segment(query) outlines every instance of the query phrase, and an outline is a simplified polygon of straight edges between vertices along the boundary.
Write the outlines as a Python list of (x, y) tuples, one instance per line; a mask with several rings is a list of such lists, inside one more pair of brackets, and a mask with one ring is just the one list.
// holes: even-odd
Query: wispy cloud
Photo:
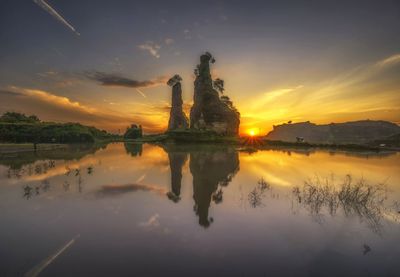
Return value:
[(9, 92), (15, 93), (16, 95), (29, 97), (38, 99), (39, 100), (53, 104), (57, 106), (79, 110), (86, 113), (95, 113), (96, 109), (88, 107), (76, 101), (71, 101), (68, 97), (58, 96), (42, 90), (30, 89), (22, 88), (11, 86)]
[(161, 48), (161, 46), (151, 41), (148, 41), (143, 44), (139, 45), (138, 44), (138, 48), (142, 50), (146, 51), (154, 57), (156, 58), (160, 58), (160, 56), (159, 52)]
[(400, 63), (400, 54), (395, 54), (393, 55), (388, 57), (378, 62), (377, 65), (382, 67), (383, 66), (393, 65), (399, 63)]
[(33, 1), (51, 15), (61, 23), (72, 31), (77, 35), (79, 36), (80, 34), (81, 33), (77, 32), (75, 28), (65, 19), (53, 8), (48, 4), (47, 4), (45, 0), (33, 0)]
[[(84, 75), (88, 78), (96, 81), (101, 83), (101, 85), (106, 86), (126, 87), (133, 88), (145, 88), (165, 84), (167, 79), (166, 77), (159, 77), (151, 80), (147, 80), (141, 81), (125, 77), (117, 74), (111, 73), (107, 73), (96, 71), (92, 72), (85, 72)], [(145, 96), (142, 91), (136, 90), (140, 93)]]
[(303, 85), (297, 85), (299, 86), (284, 88), (282, 88), (266, 92), (261, 97), (256, 100), (258, 101), (254, 103), (253, 108), (265, 107), (265, 105), (279, 97), (281, 97), (287, 94), (300, 89), (303, 88)]
[(183, 29), (183, 34), (185, 39), (189, 39), (188, 40), (192, 38), (192, 37), (191, 33), (189, 29), (185, 29), (184, 31)]
[(175, 42), (174, 39), (170, 38), (166, 38), (164, 41), (166, 45), (170, 45), (174, 43)]

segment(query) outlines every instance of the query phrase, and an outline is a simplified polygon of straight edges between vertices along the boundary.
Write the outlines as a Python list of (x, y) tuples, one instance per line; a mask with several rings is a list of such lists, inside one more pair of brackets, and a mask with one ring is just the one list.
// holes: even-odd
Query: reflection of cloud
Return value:
[(77, 35), (79, 36), (80, 35), (72, 25), (66, 20), (53, 8), (48, 4), (47, 4), (45, 0), (35, 0), (33, 1), (51, 15), (65, 26), (71, 30)]
[(160, 218), (159, 214), (153, 214), (148, 220), (144, 222), (140, 222), (139, 225), (141, 227), (145, 228), (149, 228), (153, 229), (159, 227), (160, 225), (159, 216)]
[(139, 45), (138, 44), (138, 48), (142, 50), (147, 51), (154, 57), (156, 58), (160, 58), (159, 50), (161, 49), (161, 46), (151, 41), (147, 41), (146, 43)]
[(131, 192), (141, 191), (145, 191), (152, 192), (157, 194), (164, 195), (167, 193), (167, 189), (154, 185), (131, 184), (124, 184), (122, 185), (104, 185), (96, 194), (99, 196), (113, 196)]
[(146, 174), (144, 174), (140, 176), (136, 181), (136, 183), (140, 183), (141, 182), (146, 178)]
[(42, 261), (42, 262), (37, 265), (24, 275), (24, 276), (31, 277), (37, 276), (47, 267), (58, 257), (64, 253), (68, 248), (74, 244), (76, 240), (80, 237), (80, 234), (79, 234), (73, 238), (64, 245), (54, 253)]
[(88, 78), (100, 82), (104, 86), (129, 87), (130, 88), (143, 88), (155, 86), (166, 83), (166, 77), (159, 77), (155, 79), (141, 81), (129, 78), (124, 77), (120, 75), (113, 73), (107, 73), (95, 71), (93, 72), (86, 72), (85, 75)]

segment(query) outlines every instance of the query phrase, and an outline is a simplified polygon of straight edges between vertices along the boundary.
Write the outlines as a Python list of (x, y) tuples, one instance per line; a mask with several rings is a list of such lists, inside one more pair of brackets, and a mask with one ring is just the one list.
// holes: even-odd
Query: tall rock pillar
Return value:
[(176, 75), (170, 79), (167, 84), (172, 87), (172, 97), (170, 115), (168, 126), (168, 130), (173, 130), (181, 128), (188, 128), (189, 124), (188, 123), (188, 119), (184, 112), (183, 111), (182, 104), (183, 106), (182, 94), (181, 83), (180, 83), (182, 79), (179, 75)]

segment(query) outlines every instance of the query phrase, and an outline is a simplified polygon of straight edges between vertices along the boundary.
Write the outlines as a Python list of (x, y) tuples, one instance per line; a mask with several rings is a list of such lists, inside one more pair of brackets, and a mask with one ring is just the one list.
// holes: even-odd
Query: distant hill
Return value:
[(34, 115), (29, 116), (19, 113), (11, 112), (7, 112), (0, 117), (0, 142), (17, 143), (92, 143), (98, 141), (111, 140), (117, 138), (118, 136), (109, 133), (104, 130), (100, 130), (94, 127), (82, 125), (78, 123), (64, 123), (44, 122)]
[(378, 146), (384, 144), (385, 146), (392, 147), (400, 147), (400, 133), (393, 135), (387, 137), (372, 141), (370, 144), (373, 146)]
[(318, 125), (310, 122), (290, 123), (274, 126), (273, 130), (267, 134), (266, 138), (270, 140), (277, 140), (295, 142), (299, 138), (300, 140), (304, 139), (305, 142), (314, 143), (341, 144), (366, 144), (400, 134), (400, 126), (391, 122), (383, 121), (361, 120), (363, 121), (357, 121), (341, 123), (334, 123), (323, 125)]

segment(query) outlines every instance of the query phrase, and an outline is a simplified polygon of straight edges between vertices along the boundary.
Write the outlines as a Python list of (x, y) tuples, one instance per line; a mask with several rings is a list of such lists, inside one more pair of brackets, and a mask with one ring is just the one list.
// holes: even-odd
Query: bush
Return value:
[(132, 124), (131, 127), (128, 127), (124, 135), (124, 138), (127, 139), (134, 139), (141, 138), (143, 135), (142, 129), (141, 125), (137, 126), (136, 124)]

